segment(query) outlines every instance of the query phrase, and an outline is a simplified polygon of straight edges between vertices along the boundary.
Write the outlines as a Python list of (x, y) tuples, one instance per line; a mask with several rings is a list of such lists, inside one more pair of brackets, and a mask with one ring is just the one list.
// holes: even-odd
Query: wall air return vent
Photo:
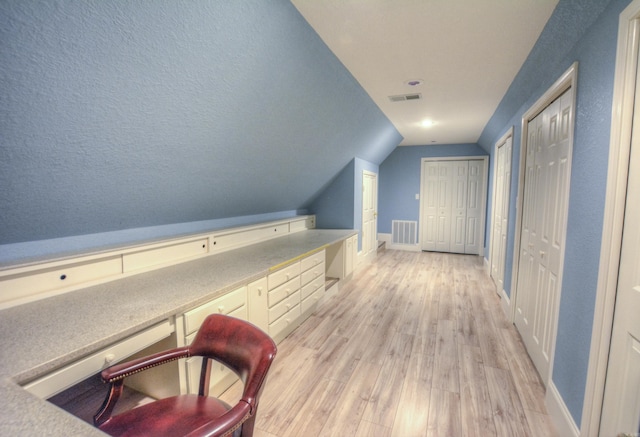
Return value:
[(398, 102), (407, 101), (418, 100), (422, 99), (422, 97), (420, 93), (411, 93), (413, 94), (409, 94), (397, 95), (389, 96), (390, 101), (393, 102)]

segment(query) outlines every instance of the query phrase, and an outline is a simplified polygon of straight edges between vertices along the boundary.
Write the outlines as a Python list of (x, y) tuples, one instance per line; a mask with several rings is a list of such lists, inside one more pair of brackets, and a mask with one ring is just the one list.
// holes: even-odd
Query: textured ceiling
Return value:
[[(402, 145), (475, 143), (537, 39), (559, 0), (448, 0), (394, 0), (291, 0), (295, 6), (376, 103), (404, 138)], [(421, 100), (391, 102), (389, 96), (420, 92)], [(415, 79), (423, 80), (422, 85), (410, 86), (406, 82)], [(425, 119), (434, 121), (431, 127), (421, 126)]]

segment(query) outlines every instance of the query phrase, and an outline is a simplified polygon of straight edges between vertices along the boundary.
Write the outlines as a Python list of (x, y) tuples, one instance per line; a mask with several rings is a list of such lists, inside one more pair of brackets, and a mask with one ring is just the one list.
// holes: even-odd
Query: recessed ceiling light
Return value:
[(432, 127), (434, 124), (433, 120), (427, 119), (426, 119), (421, 122), (421, 126), (427, 128)]
[(423, 84), (423, 80), (419, 79), (413, 79), (405, 81), (405, 84), (412, 87), (419, 86)]

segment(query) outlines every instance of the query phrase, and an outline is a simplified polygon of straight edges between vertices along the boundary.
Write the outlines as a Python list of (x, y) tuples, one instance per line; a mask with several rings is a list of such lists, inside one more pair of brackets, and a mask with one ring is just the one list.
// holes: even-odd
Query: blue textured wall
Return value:
[(303, 209), (356, 156), (378, 165), (400, 142), (401, 136), (288, 0), (196, 1), (149, 0), (116, 2), (63, 0), (50, 2), (7, 0), (0, 2), (0, 246), (0, 251), (12, 252), (8, 244), (98, 234), (92, 241), (107, 243), (109, 232), (171, 225), (197, 223), (226, 218), (270, 215)]
[(354, 158), (339, 174), (331, 183), (308, 207), (309, 213), (316, 214), (316, 223), (319, 228), (354, 229), (360, 230), (357, 248), (361, 249), (362, 213), (362, 204), (363, 172), (367, 171), (378, 174), (380, 166), (359, 158)]
[(474, 144), (406, 146), (396, 148), (380, 166), (379, 183), (379, 202), (378, 233), (391, 233), (392, 220), (402, 220), (419, 221), (419, 212), (420, 200), (415, 200), (415, 194), (420, 194), (421, 158), (457, 156), (469, 156), (488, 155), (485, 151)]
[(310, 213), (316, 214), (316, 227), (321, 228), (350, 229), (354, 227), (354, 210), (355, 206), (354, 187), (353, 183), (355, 166), (353, 159), (331, 182), (329, 186), (319, 195), (309, 207)]
[[(596, 1), (569, 1), (561, 0), (536, 45), (479, 140), (482, 147), (493, 152), (493, 145), (511, 125), (515, 125), (512, 191), (510, 218), (515, 221), (515, 202), (520, 154), (520, 121), (523, 114), (574, 61), (578, 61), (577, 104), (575, 114), (575, 129), (567, 235), (557, 339), (552, 379), (577, 425), (581, 423), (596, 292), (606, 184), (613, 84), (619, 15), (630, 0)], [(507, 260), (507, 276), (505, 285), (510, 288), (514, 225), (510, 223), (510, 255)]]

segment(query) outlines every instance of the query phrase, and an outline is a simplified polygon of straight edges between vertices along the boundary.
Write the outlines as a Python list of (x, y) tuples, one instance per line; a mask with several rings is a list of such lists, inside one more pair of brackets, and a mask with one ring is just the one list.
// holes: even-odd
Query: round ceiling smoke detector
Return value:
[(404, 83), (407, 85), (412, 87), (419, 86), (423, 84), (423, 80), (419, 79), (411, 79), (413, 80), (408, 80)]

